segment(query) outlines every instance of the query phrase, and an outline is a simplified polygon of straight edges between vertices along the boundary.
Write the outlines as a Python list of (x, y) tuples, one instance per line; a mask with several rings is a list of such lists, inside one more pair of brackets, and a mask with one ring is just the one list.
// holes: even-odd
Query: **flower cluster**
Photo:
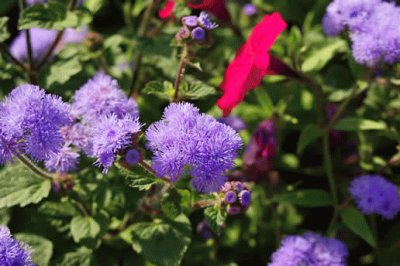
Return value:
[(288, 236), (283, 239), (281, 243), (281, 247), (272, 255), (272, 261), (267, 265), (272, 266), (297, 266), (301, 265), (314, 266), (343, 266), (347, 265), (346, 260), (348, 254), (348, 250), (344, 243), (336, 239), (330, 238), (326, 238), (314, 233), (307, 233), (302, 236)]
[(11, 234), (8, 228), (4, 226), (0, 226), (0, 260), (1, 264), (6, 266), (11, 265), (31, 266), (35, 266), (30, 256), (30, 252), (29, 247), (25, 244), (18, 241), (12, 238)]
[(225, 172), (233, 167), (234, 160), (238, 150), (242, 146), (242, 142), (239, 136), (231, 127), (218, 122), (214, 117), (199, 113), (199, 110), (191, 104), (187, 103), (172, 103), (164, 111), (163, 119), (151, 125), (146, 132), (146, 137), (148, 141), (148, 147), (154, 154), (152, 161), (152, 165), (158, 176), (169, 176), (173, 182), (183, 175), (187, 166), (189, 167), (189, 174), (194, 177), (192, 181), (193, 186), (199, 191), (207, 193), (219, 191), (226, 179)]
[(243, 156), (244, 170), (247, 176), (251, 178), (256, 179), (260, 177), (265, 175), (270, 169), (271, 161), (274, 156), (276, 152), (277, 143), (276, 126), (274, 120), (268, 119), (260, 123), (255, 131), (252, 136)]
[(89, 80), (75, 93), (72, 105), (72, 113), (74, 117), (78, 122), (72, 127), (65, 131), (68, 141), (84, 151), (87, 155), (97, 158), (96, 163), (103, 167), (105, 173), (112, 166), (117, 154), (123, 152), (131, 146), (134, 135), (140, 131), (141, 125), (138, 120), (139, 114), (136, 102), (132, 99), (127, 97), (124, 93), (118, 86), (117, 81), (103, 73), (99, 73)]
[(234, 181), (236, 182), (226, 182), (220, 191), (224, 200), (224, 204), (227, 205), (227, 213), (230, 215), (236, 215), (245, 212), (251, 204), (251, 194), (250, 190), (246, 186), (246, 185), (241, 182)]
[(323, 19), (323, 27), (327, 35), (337, 35), (347, 27), (349, 29), (351, 38), (353, 43), (352, 48), (354, 57), (358, 63), (369, 66), (373, 66), (380, 62), (394, 63), (400, 60), (400, 27), (397, 26), (400, 19), (400, 8), (393, 3), (380, 0), (335, 0), (328, 6), (326, 14)]
[(0, 104), (0, 108), (2, 115), (0, 118), (0, 139), (2, 144), (0, 147), (0, 163), (4, 164), (6, 161), (10, 161), (14, 154), (23, 152), (27, 154), (37, 161), (42, 161), (50, 159), (52, 155), (59, 152), (63, 144), (63, 139), (60, 130), (61, 127), (68, 125), (73, 121), (70, 115), (70, 106), (54, 95), (46, 94), (44, 90), (34, 85), (21, 85), (13, 90)]
[(207, 38), (208, 32), (216, 28), (217, 24), (213, 23), (206, 12), (201, 12), (200, 16), (186, 16), (182, 18), (182, 22), (183, 26), (179, 31), (176, 36), (177, 40), (183, 40), (187, 39), (191, 36), (192, 39), (198, 42), (202, 42)]
[(350, 193), (356, 202), (359, 209), (365, 214), (378, 214), (387, 219), (393, 219), (400, 210), (400, 196), (398, 187), (381, 176), (375, 175), (367, 175), (361, 176), (353, 180), (349, 188)]

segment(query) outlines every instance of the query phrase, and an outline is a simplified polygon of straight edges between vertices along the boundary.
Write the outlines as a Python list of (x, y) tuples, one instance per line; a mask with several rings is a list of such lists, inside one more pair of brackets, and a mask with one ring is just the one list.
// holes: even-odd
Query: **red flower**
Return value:
[(195, 10), (203, 10), (209, 12), (213, 14), (219, 19), (223, 21), (230, 21), (230, 16), (226, 7), (226, 5), (225, 0), (192, 0), (192, 1), (188, 3), (188, 7)]
[(158, 14), (161, 19), (166, 19), (170, 17), (173, 13), (175, 5), (176, 4), (174, 0), (167, 0), (166, 4), (164, 6), (159, 12)]
[[(281, 32), (288, 26), (279, 13), (274, 13), (271, 15), (266, 15), (254, 28), (251, 34), (245, 44), (239, 48), (234, 59), (229, 65), (226, 71), (224, 79), (220, 87), (223, 92), (223, 96), (216, 103), (223, 111), (224, 116), (229, 115), (232, 109), (238, 105), (244, 98), (247, 92), (257, 87), (261, 82), (264, 76), (268, 74), (275, 74), (283, 64), (279, 59), (275, 58), (271, 59), (269, 53), (270, 49)], [(278, 69), (270, 69), (271, 63)]]

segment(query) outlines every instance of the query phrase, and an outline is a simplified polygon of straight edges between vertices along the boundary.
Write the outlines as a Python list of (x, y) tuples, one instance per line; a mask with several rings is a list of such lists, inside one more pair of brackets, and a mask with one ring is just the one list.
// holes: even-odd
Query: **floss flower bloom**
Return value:
[(323, 27), (326, 34), (330, 36), (337, 35), (347, 27), (349, 30), (352, 43), (353, 56), (358, 63), (369, 66), (375, 65), (382, 61), (388, 63), (393, 63), (400, 60), (400, 29), (397, 24), (400, 19), (400, 8), (393, 3), (386, 2), (381, 0), (335, 0), (328, 6), (327, 11), (323, 19)]
[(72, 113), (77, 118), (81, 118), (86, 123), (90, 123), (95, 121), (105, 115), (111, 114), (115, 114), (118, 118), (122, 118), (128, 114), (134, 118), (139, 116), (139, 114), (136, 103), (133, 99), (127, 97), (123, 91), (119, 87), (116, 80), (101, 72), (89, 80), (75, 93), (72, 105)]
[(198, 191), (206, 193), (215, 192), (221, 188), (226, 179), (225, 172), (232, 169), (238, 150), (241, 146), (242, 142), (239, 136), (232, 128), (219, 122), (213, 117), (200, 113), (198, 109), (189, 103), (172, 103), (164, 111), (163, 119), (151, 125), (146, 132), (146, 138), (148, 141), (148, 147), (154, 154), (152, 161), (152, 165), (158, 176), (169, 176), (173, 182), (183, 175), (186, 167), (189, 166), (189, 174), (193, 177), (192, 184)]
[(269, 50), (272, 46), (279, 35), (286, 27), (286, 23), (282, 18), (279, 13), (274, 13), (271, 15), (266, 15), (254, 28), (250, 36), (244, 45), (240, 48), (238, 50), (234, 59), (229, 65), (225, 73), (224, 79), (220, 87), (223, 92), (223, 96), (217, 101), (217, 104), (225, 116), (229, 115), (232, 109), (238, 105), (244, 98), (247, 92), (257, 87), (261, 82), (264, 76), (268, 74), (268, 70), (270, 63), (270, 59)]
[(346, 259), (348, 255), (348, 250), (344, 243), (334, 238), (326, 238), (314, 233), (307, 233), (302, 236), (288, 236), (283, 239), (280, 247), (272, 256), (272, 261), (267, 266), (297, 266), (301, 265), (314, 266), (347, 266)]
[(17, 266), (19, 265), (24, 266), (35, 266), (30, 256), (29, 247), (25, 244), (18, 241), (12, 238), (11, 234), (8, 228), (4, 226), (0, 226), (0, 260), (1, 264), (6, 266), (10, 265)]
[(2, 127), (0, 134), (3, 142), (7, 142), (6, 148), (0, 148), (3, 150), (0, 154), (6, 154), (5, 159), (10, 160), (9, 151), (18, 152), (24, 151), (36, 160), (47, 160), (52, 153), (56, 153), (61, 149), (63, 140), (60, 130), (60, 128), (71, 123), (70, 106), (62, 101), (60, 97), (48, 94), (42, 89), (36, 86), (35, 85), (22, 85), (14, 89), (5, 99), (1, 104), (2, 114), (0, 118), (0, 124)]
[(355, 178), (348, 189), (353, 198), (356, 202), (359, 209), (365, 214), (378, 214), (387, 219), (393, 219), (400, 210), (400, 196), (398, 187), (381, 176), (375, 175), (366, 175)]

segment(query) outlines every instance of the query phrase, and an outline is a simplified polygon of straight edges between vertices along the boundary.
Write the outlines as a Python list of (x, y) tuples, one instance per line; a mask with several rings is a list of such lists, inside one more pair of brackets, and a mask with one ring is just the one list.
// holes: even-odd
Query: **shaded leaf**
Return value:
[(302, 153), (305, 148), (320, 137), (323, 136), (323, 130), (319, 127), (317, 125), (311, 124), (306, 126), (305, 126), (300, 135), (299, 140), (297, 144), (297, 152), (298, 154)]
[(154, 175), (143, 168), (139, 166), (137, 166), (129, 170), (120, 166), (118, 168), (121, 175), (123, 175), (126, 179), (128, 185), (132, 187), (136, 188), (140, 190), (147, 190), (154, 184), (161, 182), (159, 178), (155, 177)]
[(9, 18), (7, 17), (0, 17), (0, 42), (4, 42), (6, 40), (10, 37), (10, 33), (9, 33), (7, 25)]
[(345, 225), (354, 233), (358, 236), (365, 240), (367, 243), (374, 247), (376, 246), (376, 242), (374, 238), (371, 230), (365, 218), (356, 208), (350, 207), (341, 211), (340, 214), (342, 220)]
[(205, 209), (204, 210), (204, 217), (207, 223), (215, 234), (220, 235), (221, 232), (221, 228), (225, 223), (227, 216), (226, 211), (221, 209), (217, 206), (212, 206)]
[(20, 233), (15, 235), (16, 239), (23, 242), (27, 244), (31, 247), (32, 252), (31, 254), (33, 262), (38, 266), (45, 266), (49, 265), (51, 257), (52, 257), (53, 253), (53, 246), (52, 242), (45, 238), (37, 235), (31, 234)]
[(382, 121), (377, 121), (366, 119), (354, 117), (349, 117), (338, 120), (334, 126), (334, 129), (344, 131), (350, 131), (369, 130), (384, 130), (387, 128), (386, 124)]
[(273, 200), (279, 202), (290, 203), (296, 205), (307, 207), (317, 207), (332, 206), (333, 202), (332, 198), (329, 193), (323, 190), (315, 189), (306, 189), (304, 190), (300, 190), (279, 194), (274, 197)]
[(64, 254), (60, 261), (55, 265), (59, 266), (93, 266), (98, 265), (95, 261), (93, 255), (92, 250), (84, 248), (82, 248), (76, 251)]

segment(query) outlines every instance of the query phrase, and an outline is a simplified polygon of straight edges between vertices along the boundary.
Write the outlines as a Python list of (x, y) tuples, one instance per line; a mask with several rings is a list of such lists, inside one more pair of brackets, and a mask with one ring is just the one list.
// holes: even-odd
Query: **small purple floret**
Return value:
[(237, 196), (236, 192), (232, 191), (228, 191), (225, 195), (224, 199), (227, 204), (232, 204), (236, 202), (237, 200)]

